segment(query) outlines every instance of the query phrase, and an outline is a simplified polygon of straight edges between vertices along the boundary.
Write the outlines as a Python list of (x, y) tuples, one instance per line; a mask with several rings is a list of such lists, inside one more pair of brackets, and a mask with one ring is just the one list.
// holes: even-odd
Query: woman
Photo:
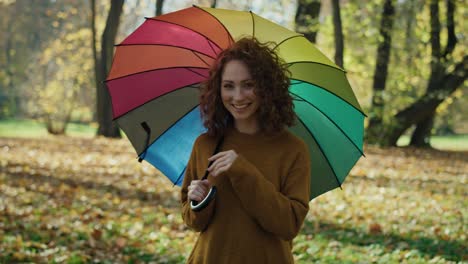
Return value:
[[(187, 263), (293, 263), (292, 248), (292, 239), (298, 234), (308, 210), (310, 165), (308, 149), (305, 143), (287, 130), (295, 120), (292, 99), (288, 91), (289, 79), (284, 65), (273, 51), (253, 38), (245, 38), (238, 41), (220, 54), (211, 70), (209, 80), (203, 85), (200, 101), (201, 112), (207, 132), (198, 137), (195, 142), (187, 168), (181, 192), (182, 206), (182, 216), (186, 224), (194, 230), (201, 232)], [(205, 208), (196, 212), (190, 209), (190, 200), (199, 201), (203, 200), (211, 186), (217, 186), (216, 198)], [(213, 151), (217, 143), (222, 137), (223, 141), (219, 152), (212, 156)], [(208, 180), (200, 180), (207, 169), (209, 174)], [(207, 168), (212, 160), (212, 165)]]

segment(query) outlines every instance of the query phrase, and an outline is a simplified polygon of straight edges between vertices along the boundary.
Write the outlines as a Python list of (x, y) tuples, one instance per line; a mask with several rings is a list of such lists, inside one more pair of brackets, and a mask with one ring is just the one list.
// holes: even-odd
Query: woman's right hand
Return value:
[(208, 193), (208, 191), (211, 187), (209, 181), (205, 179), (206, 180), (193, 180), (188, 187), (188, 200), (189, 202), (193, 200), (199, 202), (203, 200)]

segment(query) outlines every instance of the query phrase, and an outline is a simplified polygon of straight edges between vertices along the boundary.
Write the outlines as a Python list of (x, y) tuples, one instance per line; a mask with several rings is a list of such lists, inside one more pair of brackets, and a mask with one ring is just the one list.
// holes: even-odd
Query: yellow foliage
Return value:
[(44, 85), (34, 85), (33, 90), (34, 96), (32, 111), (44, 115), (53, 120), (63, 120), (73, 111), (74, 107), (80, 104), (79, 95), (83, 93), (83, 89), (89, 89), (94, 85), (93, 74), (93, 68), (94, 64), (90, 44), (91, 32), (89, 28), (82, 28), (63, 35), (63, 36), (51, 41), (37, 59), (35, 67), (31, 66), (34, 78), (31, 83)]

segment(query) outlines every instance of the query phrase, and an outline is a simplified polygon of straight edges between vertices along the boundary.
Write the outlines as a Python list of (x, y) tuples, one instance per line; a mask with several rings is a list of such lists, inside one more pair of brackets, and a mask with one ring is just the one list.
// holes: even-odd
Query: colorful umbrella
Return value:
[(311, 199), (325, 192), (340, 186), (351, 169), (363, 153), (363, 133), (364, 115), (343, 71), (325, 56), (303, 36), (250, 12), (194, 7), (156, 17), (149, 18), (120, 44), (116, 48), (113, 64), (106, 83), (111, 96), (114, 118), (123, 130), (141, 158), (155, 166), (175, 184), (181, 184), (194, 141), (204, 131), (198, 106), (198, 84), (208, 77), (210, 66), (221, 51), (231, 45), (235, 40), (245, 36), (253, 36), (262, 42), (273, 42), (277, 44), (273, 47), (287, 64), (292, 75), (290, 91), (294, 99), (295, 110), (299, 118), (296, 126), (290, 130), (308, 143), (311, 155)]

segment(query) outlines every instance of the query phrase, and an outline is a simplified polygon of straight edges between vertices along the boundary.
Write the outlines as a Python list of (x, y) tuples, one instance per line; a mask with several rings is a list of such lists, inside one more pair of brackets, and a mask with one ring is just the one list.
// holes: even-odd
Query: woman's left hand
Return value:
[(219, 175), (219, 174), (228, 170), (234, 162), (237, 159), (238, 155), (234, 150), (229, 150), (227, 151), (220, 152), (207, 159), (211, 162), (212, 160), (213, 162), (211, 165), (207, 170), (211, 173), (211, 175), (215, 177)]

